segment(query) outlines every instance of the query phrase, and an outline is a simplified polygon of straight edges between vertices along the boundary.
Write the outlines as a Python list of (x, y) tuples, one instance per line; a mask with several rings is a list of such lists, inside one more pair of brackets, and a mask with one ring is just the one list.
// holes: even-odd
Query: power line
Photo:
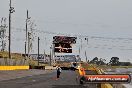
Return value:
[[(47, 34), (56, 35), (64, 35), (68, 36), (66, 35), (72, 36), (76, 36), (80, 38), (85, 38), (83, 39), (87, 38), (96, 39), (101, 39), (114, 40), (126, 40), (127, 41), (132, 40), (132, 38), (127, 37), (129, 38), (118, 37), (114, 38), (115, 37), (106, 37), (94, 36), (84, 35), (76, 34), (62, 33), (53, 32), (49, 31), (39, 30), (34, 30), (35, 32)], [(14, 29), (19, 30), (23, 31), (21, 30), (25, 31), (25, 29), (19, 28), (14, 28)]]

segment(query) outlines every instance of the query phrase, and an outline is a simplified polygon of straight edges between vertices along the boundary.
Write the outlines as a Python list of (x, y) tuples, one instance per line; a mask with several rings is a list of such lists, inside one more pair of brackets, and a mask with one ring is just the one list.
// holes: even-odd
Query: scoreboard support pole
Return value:
[(53, 65), (57, 64), (56, 63), (55, 58), (55, 44), (53, 42), (52, 46), (53, 45), (52, 49), (52, 53)]

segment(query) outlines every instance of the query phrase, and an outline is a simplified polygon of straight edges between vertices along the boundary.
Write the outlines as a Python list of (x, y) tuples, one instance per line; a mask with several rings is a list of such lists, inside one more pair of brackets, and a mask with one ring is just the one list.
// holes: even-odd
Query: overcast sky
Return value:
[[(89, 45), (87, 46), (86, 47), (86, 43), (83, 39), (83, 46), (84, 44), (82, 51), (84, 52), (86, 49), (88, 58), (92, 59), (93, 57), (106, 58), (110, 59), (110, 57), (115, 56), (119, 57), (123, 60), (127, 60), (132, 58), (132, 40), (128, 40), (122, 39), (124, 40), (116, 39), (104, 39), (108, 37), (113, 38), (132, 38), (132, 0), (12, 0), (12, 5), (15, 9), (15, 13), (12, 14), (12, 25), (13, 29), (12, 30), (12, 38), (14, 38), (12, 41), (12, 51), (15, 52), (24, 52), (24, 40), (25, 38), (24, 31), (17, 31), (16, 28), (25, 29), (26, 10), (28, 9), (29, 11), (29, 17), (30, 15), (32, 21), (38, 26), (34, 27), (38, 30), (53, 32), (59, 33), (76, 34), (91, 36), (89, 38)], [(41, 46), (46, 47), (46, 48), (41, 48), (41, 53), (43, 53), (44, 49), (46, 49), (47, 53), (49, 52), (49, 46), (51, 45), (52, 37), (54, 35), (41, 33), (36, 33), (36, 36), (40, 35), (41, 41)], [(8, 18), (9, 4), (9, 0), (0, 0), (0, 20), (3, 16), (4, 17)], [(79, 43), (75, 45), (74, 54), (78, 54), (77, 51), (78, 51), (78, 47), (80, 43), (78, 42)], [(100, 39), (94, 38), (90, 38), (92, 36), (105, 37)], [(36, 48), (36, 43), (34, 43), (34, 53), (38, 52), (37, 51)], [(84, 53), (80, 55), (84, 58)], [(47, 42), (44, 41), (45, 37)], [(35, 42), (37, 41), (36, 37)], [(8, 22), (7, 20), (7, 24), (8, 26)]]

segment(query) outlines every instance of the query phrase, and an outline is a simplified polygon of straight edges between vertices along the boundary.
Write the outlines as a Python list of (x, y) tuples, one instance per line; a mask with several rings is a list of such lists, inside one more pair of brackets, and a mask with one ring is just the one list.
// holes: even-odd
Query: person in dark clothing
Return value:
[(59, 66), (56, 68), (57, 72), (57, 78), (59, 78), (61, 73), (62, 68), (61, 70), (60, 66)]

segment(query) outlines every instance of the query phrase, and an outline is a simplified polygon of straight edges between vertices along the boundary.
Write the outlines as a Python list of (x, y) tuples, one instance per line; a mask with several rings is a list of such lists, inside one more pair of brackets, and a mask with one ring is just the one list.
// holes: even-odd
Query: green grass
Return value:
[(132, 66), (110, 66), (113, 68), (132, 68)]

